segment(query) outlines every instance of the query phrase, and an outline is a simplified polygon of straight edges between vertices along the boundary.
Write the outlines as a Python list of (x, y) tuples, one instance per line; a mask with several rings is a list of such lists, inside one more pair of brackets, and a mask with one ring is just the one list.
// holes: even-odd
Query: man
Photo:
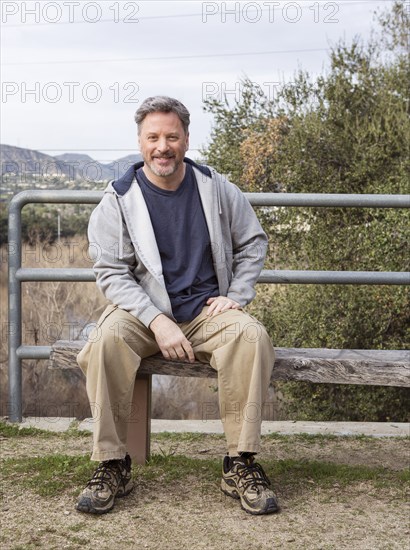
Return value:
[(220, 412), (227, 440), (227, 456), (223, 459), (221, 490), (239, 501), (250, 514), (265, 514), (277, 511), (278, 506), (266, 474), (254, 458), (260, 447), (261, 410), (274, 362), (274, 350), (263, 325), (241, 309), (255, 296), (254, 287), (263, 265), (268, 241), (249, 203), (239, 189), (209, 167), (198, 165), (185, 157), (189, 142), (189, 113), (183, 104), (169, 97), (159, 96), (146, 99), (135, 114), (143, 162), (133, 166), (118, 180), (109, 184), (102, 200), (92, 214), (89, 226), (90, 250), (95, 260), (94, 269), (99, 287), (110, 302), (97, 324), (98, 338), (91, 338), (77, 358), (87, 380), (87, 390), (94, 416), (94, 446), (91, 459), (101, 462), (77, 501), (77, 511), (100, 514), (112, 509), (116, 497), (125, 496), (132, 490), (131, 460), (127, 452), (127, 421), (135, 377), (142, 358), (161, 352), (167, 360), (206, 361), (217, 371)]

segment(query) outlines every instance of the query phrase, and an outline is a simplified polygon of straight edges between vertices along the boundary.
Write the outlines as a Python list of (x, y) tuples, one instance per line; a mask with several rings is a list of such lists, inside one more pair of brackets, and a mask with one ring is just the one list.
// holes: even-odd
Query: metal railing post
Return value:
[[(97, 204), (101, 199), (103, 192), (95, 191), (41, 191), (36, 190), (20, 192), (12, 198), (9, 204), (8, 231), (8, 261), (9, 265), (8, 276), (8, 302), (9, 314), (8, 331), (9, 391), (8, 414), (10, 422), (22, 422), (22, 358), (18, 351), (22, 348), (22, 305), (21, 280), (18, 275), (22, 262), (22, 208), (29, 203), (56, 203)], [(40, 358), (36, 352), (31, 351), (27, 358)]]
[(9, 230), (8, 255), (9, 268), (8, 272), (9, 296), (8, 302), (9, 312), (8, 334), (9, 366), (9, 408), (8, 413), (10, 421), (15, 422), (22, 422), (22, 369), (21, 360), (18, 356), (17, 351), (22, 342), (22, 311), (21, 282), (17, 276), (17, 271), (21, 268), (22, 252), (21, 227), (21, 206), (19, 202), (11, 200), (9, 211), (9, 219), (8, 232)]

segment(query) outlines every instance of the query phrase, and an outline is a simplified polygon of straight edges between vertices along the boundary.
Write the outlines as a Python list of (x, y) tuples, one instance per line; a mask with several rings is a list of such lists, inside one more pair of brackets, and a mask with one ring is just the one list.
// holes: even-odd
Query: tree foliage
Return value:
[[(409, 87), (410, 67), (406, 40), (410, 28), (409, 17), (402, 2), (395, 2), (391, 10), (379, 15), (377, 28), (367, 45), (356, 38), (351, 45), (341, 42), (332, 48), (328, 72), (315, 80), (301, 70), (293, 83), (283, 85), (276, 99), (269, 101), (257, 86), (247, 79), (243, 82), (243, 99), (231, 105), (226, 101), (206, 103), (205, 108), (216, 116), (210, 145), (204, 153), (208, 162), (231, 177), (246, 191), (329, 193), (368, 193), (399, 194), (408, 192), (410, 136), (409, 109)], [(357, 349), (404, 349), (409, 338), (409, 312), (408, 295), (404, 287), (311, 285), (264, 289), (255, 306), (278, 346), (346, 348)], [(387, 209), (279, 208), (262, 217), (270, 239), (270, 251), (267, 268), (279, 268), (323, 270), (403, 271), (408, 269), (409, 224), (408, 211)], [(294, 409), (302, 417), (342, 419), (382, 420), (403, 419), (407, 408), (405, 391), (389, 388), (370, 389), (334, 386), (307, 385), (290, 384), (287, 391)]]
[[(22, 211), (22, 241), (32, 245), (38, 241), (52, 243), (58, 238), (58, 217), (60, 214), (60, 238), (69, 238), (77, 235), (86, 234), (88, 222), (92, 207), (85, 205), (61, 205), (58, 207), (47, 205), (36, 205), (25, 206)], [(6, 203), (0, 203), (0, 247), (8, 242), (8, 212)]]

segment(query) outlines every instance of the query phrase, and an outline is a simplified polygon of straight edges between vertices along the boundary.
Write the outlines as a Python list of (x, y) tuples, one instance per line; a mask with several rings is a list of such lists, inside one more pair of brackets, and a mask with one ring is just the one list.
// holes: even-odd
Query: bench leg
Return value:
[(150, 455), (151, 410), (151, 375), (137, 375), (135, 382), (130, 419), (128, 423), (127, 438), (127, 449), (134, 462), (138, 464), (145, 464)]

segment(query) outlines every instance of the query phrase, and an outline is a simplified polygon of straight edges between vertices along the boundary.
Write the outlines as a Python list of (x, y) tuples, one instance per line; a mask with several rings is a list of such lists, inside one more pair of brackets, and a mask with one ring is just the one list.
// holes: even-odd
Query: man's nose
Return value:
[(168, 148), (168, 143), (166, 139), (164, 138), (160, 138), (157, 142), (157, 147), (158, 151), (163, 152), (167, 151), (169, 147)]

